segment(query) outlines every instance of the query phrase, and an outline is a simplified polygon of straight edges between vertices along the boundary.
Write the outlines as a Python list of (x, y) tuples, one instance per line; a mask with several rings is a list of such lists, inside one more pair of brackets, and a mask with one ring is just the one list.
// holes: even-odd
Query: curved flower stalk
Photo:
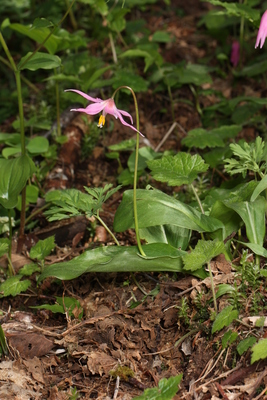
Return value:
[[(64, 91), (66, 92), (71, 91), (77, 93), (88, 100), (94, 104), (90, 104), (85, 108), (72, 109), (69, 111), (74, 111), (81, 112), (85, 113), (89, 115), (95, 115), (102, 112), (99, 119), (98, 127), (102, 128), (105, 124), (105, 118), (107, 114), (113, 115), (116, 119), (119, 118), (120, 122), (124, 125), (129, 127), (133, 130), (137, 132), (142, 136), (144, 136), (140, 131), (133, 126), (133, 119), (131, 115), (127, 112), (122, 110), (117, 109), (113, 97), (107, 100), (103, 100), (98, 98), (94, 98), (88, 95), (81, 91), (73, 89), (68, 89)], [(123, 118), (123, 116), (129, 117), (131, 124), (127, 123)]]
[[(104, 100), (98, 98), (94, 98), (88, 95), (81, 91), (74, 89), (68, 89), (64, 92), (70, 91), (74, 92), (80, 95), (85, 98), (92, 103), (85, 108), (71, 109), (71, 111), (83, 112), (89, 115), (95, 115), (102, 112), (99, 119), (98, 127), (102, 128), (105, 124), (105, 118), (107, 114), (113, 115), (116, 119), (119, 118), (120, 122), (124, 125), (129, 127), (137, 133), (136, 144), (135, 166), (134, 173), (133, 198), (133, 207), (136, 238), (139, 251), (142, 256), (146, 256), (142, 248), (139, 233), (138, 223), (137, 208), (137, 183), (138, 161), (139, 139), (139, 135), (144, 136), (139, 130), (139, 116), (137, 100), (134, 91), (130, 87), (126, 86), (122, 86), (116, 89), (111, 98)], [(133, 125), (133, 119), (131, 115), (127, 112), (123, 110), (118, 109), (115, 104), (114, 98), (116, 94), (120, 89), (126, 89), (130, 91), (133, 97), (135, 106), (136, 116), (136, 121), (137, 129)], [(129, 117), (131, 124), (127, 123), (122, 116)]]
[(267, 10), (266, 10), (263, 15), (261, 19), (260, 25), (256, 41), (255, 48), (257, 48), (260, 44), (260, 48), (262, 48), (265, 42), (265, 41), (267, 34)]

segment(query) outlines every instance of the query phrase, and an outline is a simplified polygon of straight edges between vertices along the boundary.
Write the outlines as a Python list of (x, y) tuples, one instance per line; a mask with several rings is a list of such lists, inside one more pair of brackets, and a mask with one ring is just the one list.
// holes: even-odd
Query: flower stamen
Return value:
[(101, 128), (105, 125), (105, 116), (104, 115), (100, 115), (98, 125), (97, 126)]

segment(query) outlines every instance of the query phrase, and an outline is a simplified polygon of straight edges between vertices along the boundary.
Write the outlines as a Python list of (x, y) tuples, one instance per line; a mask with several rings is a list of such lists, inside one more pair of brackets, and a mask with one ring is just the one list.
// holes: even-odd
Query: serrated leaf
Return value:
[(33, 263), (29, 264), (27, 264), (19, 270), (20, 275), (26, 276), (30, 276), (34, 273), (36, 272), (40, 272), (40, 268), (37, 264)]
[(213, 324), (212, 329), (212, 334), (218, 331), (219, 331), (225, 327), (230, 325), (234, 320), (238, 318), (238, 311), (233, 309), (233, 306), (229, 306), (225, 308), (217, 315), (217, 316)]
[(182, 144), (190, 148), (195, 147), (202, 149), (206, 148), (206, 147), (210, 148), (217, 147), (224, 147), (224, 142), (226, 139), (233, 138), (242, 130), (242, 126), (236, 125), (231, 125), (227, 126), (223, 126), (208, 131), (204, 129), (200, 128), (194, 129), (188, 132), (188, 136), (182, 139)]
[(181, 374), (174, 377), (170, 377), (169, 379), (164, 378), (159, 381), (158, 387), (147, 389), (145, 389), (144, 393), (140, 396), (133, 398), (133, 400), (169, 400), (173, 399), (179, 389), (178, 386), (180, 383), (183, 375)]
[(2, 242), (0, 242), (0, 257), (1, 257), (8, 252), (9, 247), (8, 243)]
[(240, 356), (255, 344), (257, 340), (256, 337), (252, 336), (245, 339), (240, 342), (237, 347), (237, 350)]
[(42, 52), (35, 53), (29, 60), (29, 57), (34, 53), (30, 52), (25, 56), (23, 57), (18, 65), (18, 69), (22, 70), (27, 69), (33, 71), (35, 71), (39, 69), (51, 69), (58, 68), (61, 64), (61, 59), (57, 56), (45, 53), (40, 53)]
[(0, 285), (0, 298), (2, 297), (6, 297), (10, 295), (13, 296), (13, 297), (22, 292), (25, 292), (31, 284), (30, 280), (25, 280), (21, 281), (22, 276), (21, 275), (17, 275), (9, 278)]
[(212, 259), (220, 254), (225, 253), (225, 246), (223, 242), (215, 240), (216, 241), (209, 241), (199, 240), (194, 250), (187, 254), (183, 257), (184, 265), (184, 269), (193, 271), (201, 268), (203, 265), (208, 263)]
[(191, 184), (197, 177), (199, 173), (207, 171), (209, 166), (204, 161), (201, 156), (197, 154), (193, 156), (187, 153), (180, 152), (174, 156), (165, 156), (158, 160), (147, 161), (147, 166), (151, 169), (153, 178), (158, 181), (163, 182), (167, 182), (171, 186), (180, 186), (184, 184)]
[(44, 258), (48, 256), (55, 247), (56, 246), (55, 241), (55, 237), (53, 236), (51, 236), (43, 240), (39, 240), (36, 245), (33, 246), (30, 251), (30, 257), (34, 259), (40, 260), (44, 260)]
[(228, 3), (224, 1), (224, 2), (217, 0), (209, 0), (209, 4), (210, 3), (216, 6), (220, 6), (226, 9), (225, 13), (226, 12), (228, 16), (232, 16), (243, 17), (247, 19), (252, 22), (258, 21), (260, 18), (260, 14), (258, 10), (253, 9), (249, 6), (245, 4), (237, 3)]
[(261, 359), (265, 359), (267, 356), (267, 339), (260, 339), (258, 343), (253, 346), (251, 350), (252, 351), (251, 364)]
[(222, 342), (222, 347), (223, 349), (231, 345), (238, 337), (238, 333), (231, 330), (229, 330), (223, 335)]

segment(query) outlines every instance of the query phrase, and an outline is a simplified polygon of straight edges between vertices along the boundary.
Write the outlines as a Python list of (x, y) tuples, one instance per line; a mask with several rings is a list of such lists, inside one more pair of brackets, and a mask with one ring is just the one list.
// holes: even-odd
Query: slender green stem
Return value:
[(50, 203), (46, 203), (45, 205), (39, 208), (35, 211), (30, 214), (25, 220), (25, 224), (26, 224), (36, 215), (37, 215), (42, 211), (50, 206)]
[(109, 37), (112, 53), (114, 64), (118, 64), (116, 63), (118, 62), (116, 50), (114, 42), (112, 33), (110, 31), (109, 36)]
[(69, 13), (73, 5), (76, 0), (72, 0), (72, 1), (66, 12), (58, 24), (55, 24), (55, 25), (51, 31), (43, 41), (34, 51), (29, 57), (25, 59), (23, 63), (20, 65), (20, 69), (39, 51), (44, 45), (47, 41), (53, 34), (56, 30), (63, 22)]
[[(137, 205), (137, 191), (138, 169), (138, 161), (139, 139), (139, 133), (137, 133), (136, 142), (135, 164), (134, 173), (133, 197), (133, 206), (134, 218), (136, 237), (137, 244), (140, 254), (145, 257), (146, 255), (143, 249), (142, 249), (140, 237), (139, 232), (138, 222)], [(117, 88), (113, 94), (112, 98), (114, 98), (117, 92), (122, 88), (127, 89), (130, 91), (133, 97), (135, 106), (136, 118), (136, 127), (139, 132), (139, 114), (138, 105), (135, 93), (134, 92), (129, 86), (122, 86), (118, 88)]]
[(174, 347), (176, 347), (180, 346), (185, 339), (195, 333), (199, 331), (199, 329), (197, 328), (195, 329), (193, 329), (180, 338), (177, 342), (176, 340)]
[[(72, 9), (70, 7), (69, 14), (70, 20), (73, 28), (76, 32), (78, 25), (76, 20)], [(66, 7), (68, 10), (69, 6), (69, 0), (65, 0)]]
[(8, 209), (8, 213), (9, 227), (9, 241), (8, 258), (8, 268), (10, 276), (15, 275), (15, 272), (13, 267), (11, 258), (12, 254), (12, 222), (11, 211), (12, 210)]
[[(57, 125), (57, 137), (61, 136), (61, 132), (60, 115), (60, 101), (59, 88), (59, 84), (57, 80), (55, 82), (56, 103), (56, 107)], [(54, 70), (54, 74), (55, 76), (57, 72), (55, 68)]]
[(172, 119), (174, 123), (175, 121), (174, 107), (174, 103), (172, 94), (171, 89), (169, 85), (167, 85), (167, 88), (170, 100), (171, 105), (171, 109)]
[(200, 199), (195, 188), (193, 184), (191, 184), (191, 187), (193, 192), (195, 196), (199, 206), (202, 214), (204, 214), (204, 210)]
[(208, 262), (208, 266), (209, 272), (211, 283), (211, 288), (213, 297), (214, 307), (216, 313), (216, 315), (218, 311), (217, 307), (217, 304), (215, 290), (213, 278), (210, 262)]
[(112, 237), (115, 243), (119, 246), (121, 245), (119, 243), (115, 236), (108, 227), (105, 223), (101, 218), (99, 215), (95, 215), (95, 217), (102, 225)]
[(131, 272), (131, 275), (134, 282), (141, 292), (146, 296), (148, 296), (148, 294), (145, 290), (145, 289), (142, 288), (138, 281), (137, 281), (133, 272)]

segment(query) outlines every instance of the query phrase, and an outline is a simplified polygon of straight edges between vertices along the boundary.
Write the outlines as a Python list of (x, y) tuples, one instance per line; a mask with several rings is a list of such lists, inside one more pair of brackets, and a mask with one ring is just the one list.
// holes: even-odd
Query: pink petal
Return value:
[(102, 102), (102, 100), (98, 98), (93, 98), (90, 96), (81, 91), (73, 89), (68, 89), (64, 91), (66, 92), (71, 91), (77, 93), (88, 100), (94, 102), (95, 104), (95, 102), (99, 103), (97, 102)]
[(83, 112), (89, 115), (93, 115), (97, 114), (102, 111), (105, 107), (105, 101), (101, 101), (101, 103), (97, 103), (91, 104), (85, 108), (73, 109), (69, 110), (72, 111)]
[(144, 137), (144, 135), (134, 127), (126, 122), (123, 118), (120, 112), (118, 112), (118, 117), (123, 125), (130, 127), (131, 129), (137, 132), (143, 137)]
[(118, 110), (120, 109), (116, 110), (121, 114), (128, 117), (131, 121), (132, 125), (133, 123), (133, 119), (131, 115), (127, 112), (123, 110)]
[(260, 48), (262, 48), (264, 44), (267, 34), (267, 11), (265, 11), (261, 19), (260, 25), (256, 41), (255, 48), (257, 48), (260, 43)]

